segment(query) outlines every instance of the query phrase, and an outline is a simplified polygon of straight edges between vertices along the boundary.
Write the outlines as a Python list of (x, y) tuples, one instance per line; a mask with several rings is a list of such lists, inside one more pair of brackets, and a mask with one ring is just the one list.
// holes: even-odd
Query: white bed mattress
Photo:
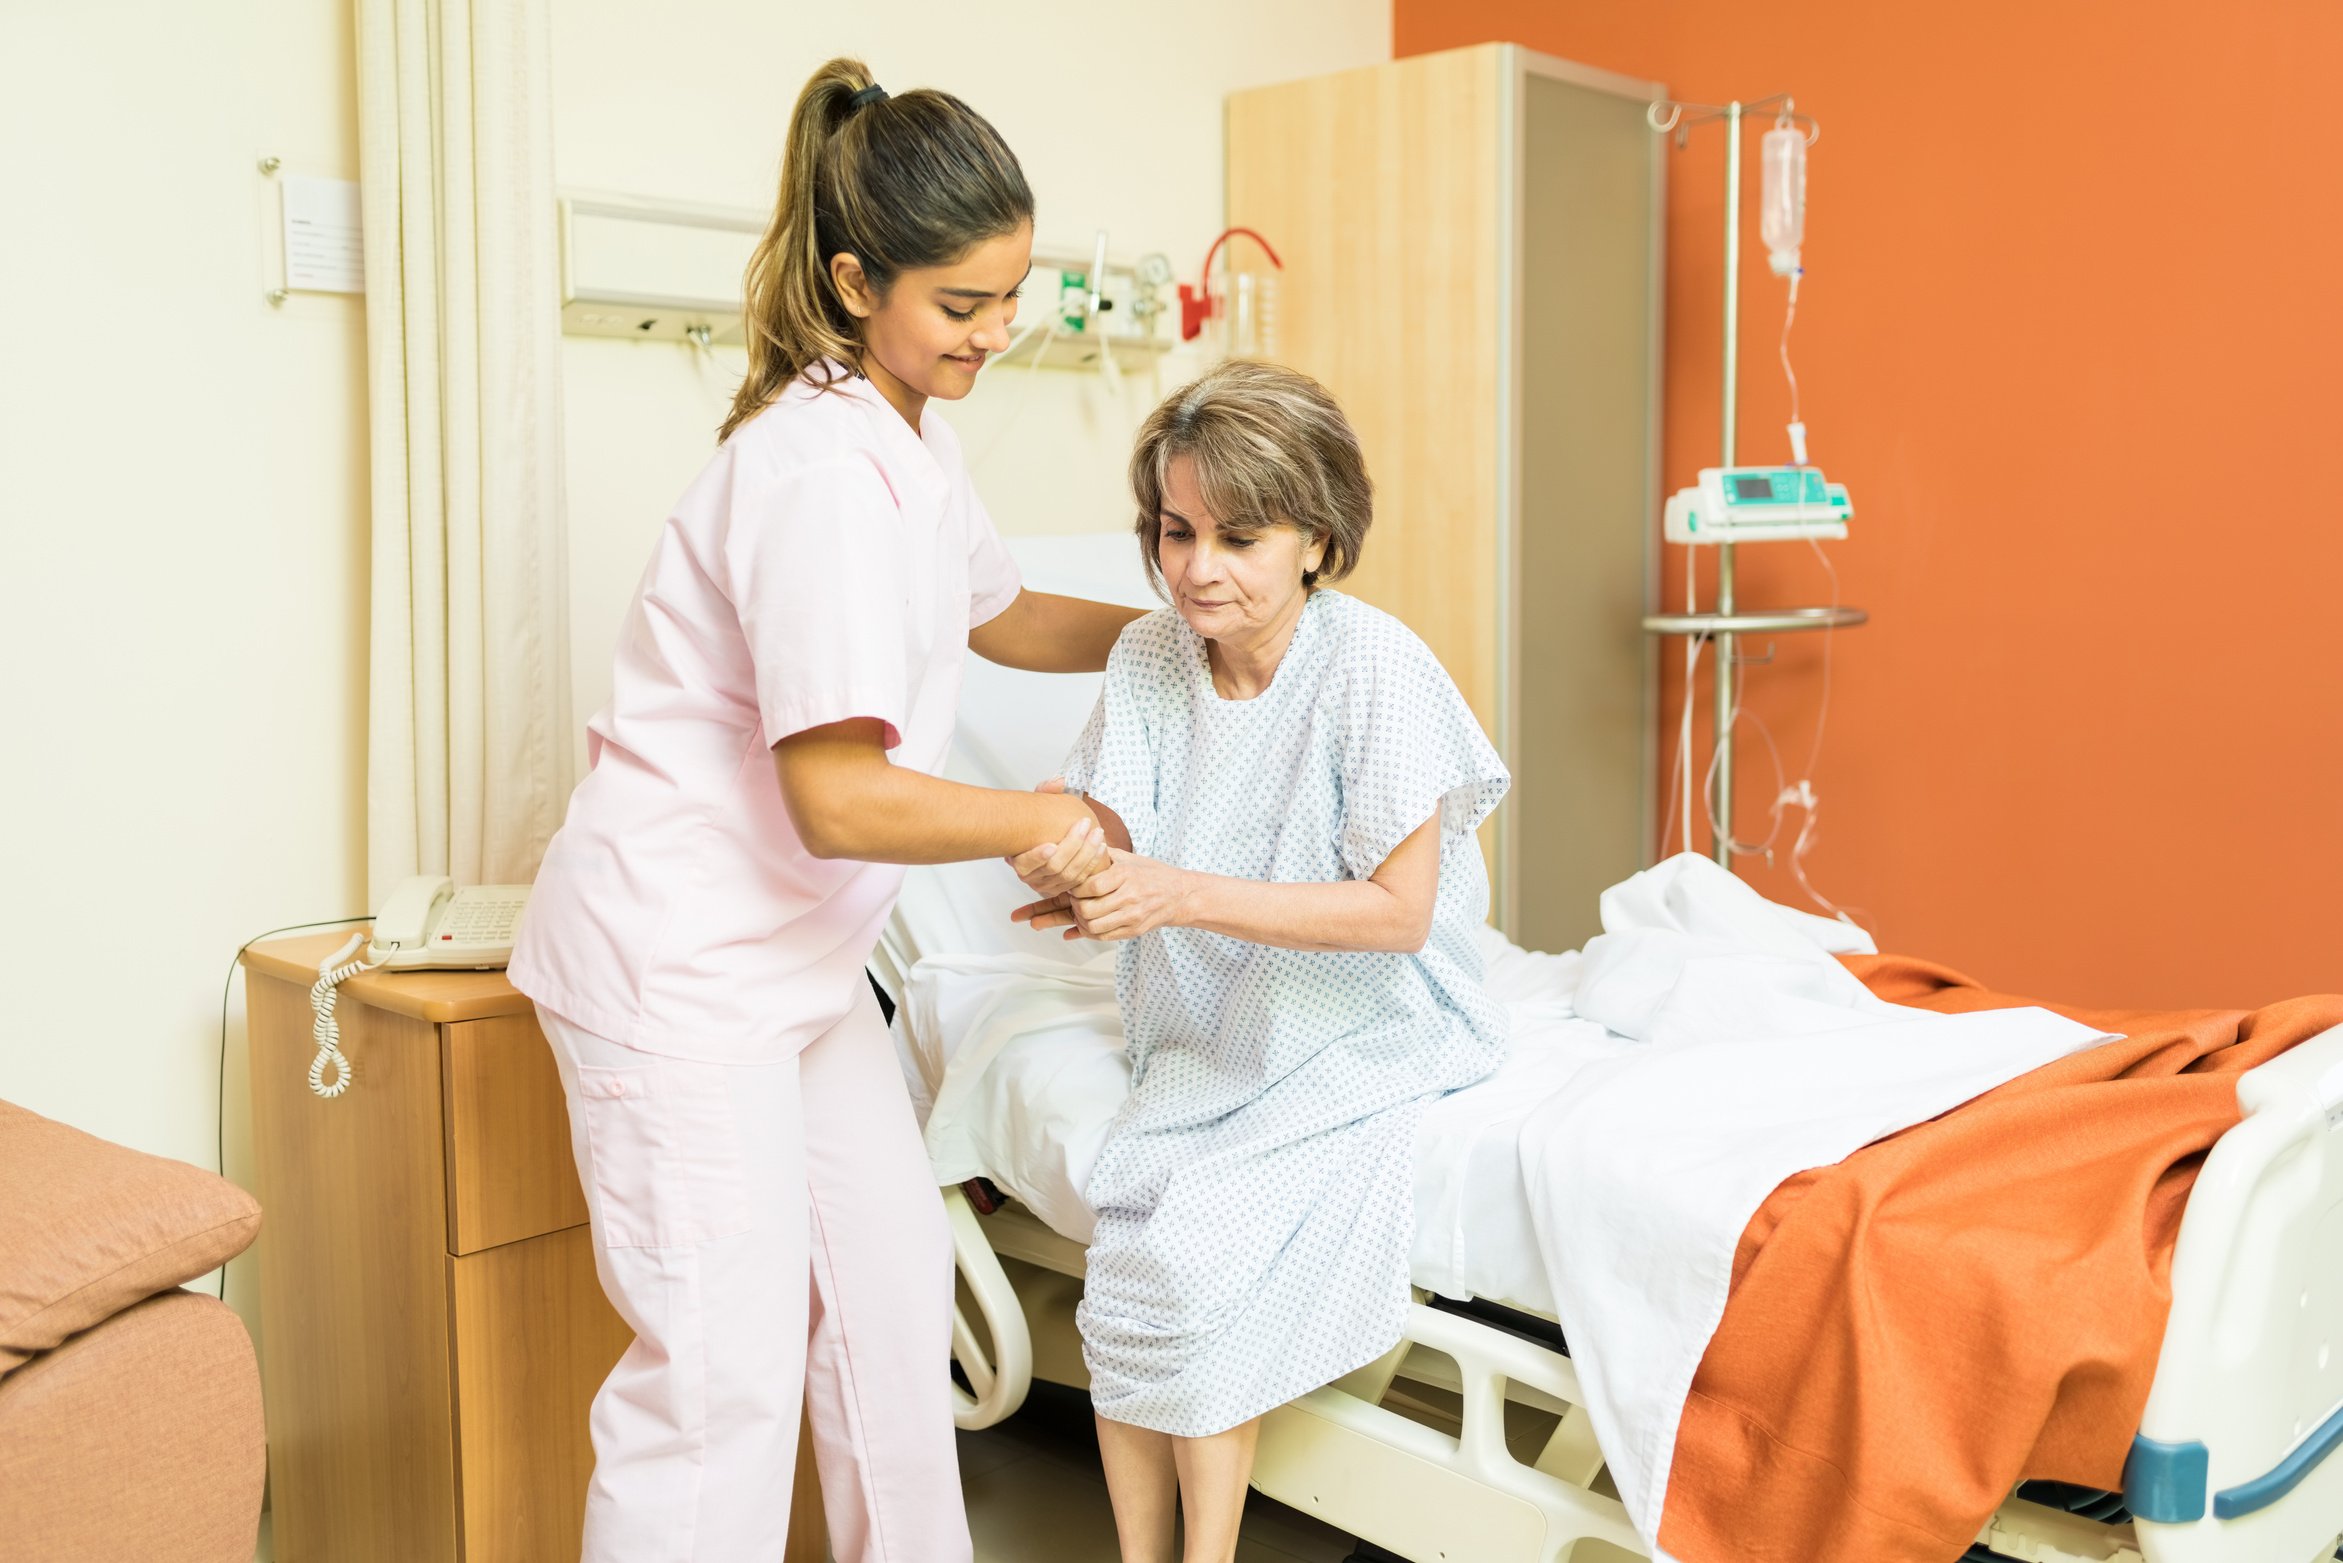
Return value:
[[(1094, 1222), (1080, 1192), (1129, 1083), (1109, 952), (1093, 947), (1002, 954), (997, 945), (987, 953), (928, 957), (912, 968), (896, 1030), (907, 1077), (921, 1110), (940, 1183), (982, 1175), (1010, 1192), (1055, 1231), (1086, 1243)], [(1482, 1297), (1551, 1315), (1555, 1304), (1534, 1234), (1517, 1141), (1522, 1124), (1584, 1063), (1632, 1045), (1571, 1012), (1578, 957), (1525, 953), (1491, 930), (1484, 938), (1490, 988), (1511, 1012), (1515, 1030), (1508, 1061), (1492, 1078), (1438, 1101), (1426, 1115), (1418, 1140), (1413, 1278), (1418, 1285), (1451, 1298)]]

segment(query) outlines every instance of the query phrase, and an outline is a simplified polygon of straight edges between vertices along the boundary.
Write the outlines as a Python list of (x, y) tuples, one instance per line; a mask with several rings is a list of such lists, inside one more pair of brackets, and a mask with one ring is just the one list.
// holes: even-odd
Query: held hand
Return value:
[(1071, 911), (1072, 899), (1071, 895), (1061, 895), (1017, 908), (1011, 913), (1012, 921), (1029, 923), (1035, 931), (1064, 929), (1063, 939), (1070, 942), (1083, 937)]
[(1159, 928), (1180, 925), (1193, 887), (1193, 878), (1184, 871), (1155, 859), (1111, 848), (1110, 866), (1072, 892), (1071, 917), (1083, 935), (1108, 942), (1129, 941)]
[[(1102, 829), (1085, 804), (1080, 806), (1080, 813), (1059, 841), (1041, 845), (1007, 861), (1023, 882), (1043, 899), (1061, 897), (1106, 866), (1108, 849)], [(1044, 783), (1038, 791), (1062, 791), (1062, 784)]]

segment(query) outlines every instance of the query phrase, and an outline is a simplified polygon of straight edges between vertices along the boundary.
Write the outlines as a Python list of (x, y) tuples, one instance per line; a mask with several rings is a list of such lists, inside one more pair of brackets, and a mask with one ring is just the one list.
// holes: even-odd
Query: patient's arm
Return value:
[(1067, 935), (1121, 942), (1165, 926), (1195, 927), (1254, 943), (1297, 950), (1417, 952), (1429, 935), (1439, 875), (1440, 825), (1437, 814), (1403, 840), (1369, 879), (1328, 883), (1268, 883), (1190, 872), (1118, 849), (1110, 866), (1074, 893), (1069, 906), (1039, 903), (1012, 914), (1038, 928), (1067, 928)]

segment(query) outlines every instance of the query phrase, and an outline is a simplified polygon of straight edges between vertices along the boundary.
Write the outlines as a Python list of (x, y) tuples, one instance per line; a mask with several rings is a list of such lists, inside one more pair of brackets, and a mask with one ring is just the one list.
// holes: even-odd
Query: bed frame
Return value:
[[(2326, 1563), (2343, 1531), (2343, 1415), (2343, 1026), (2239, 1078), (2243, 1117), (2210, 1152), (2184, 1217), (2172, 1268), (2173, 1306), (2149, 1401), (2125, 1474), (2122, 1513), (2110, 1500), (2080, 1514), (2015, 1496), (1986, 1524), (1969, 1556), (2061, 1563)], [(1610, 1563), (1650, 1558), (1609, 1484), (1569, 1357), (1521, 1333), (1433, 1306), (1419, 1293), (1400, 1342), (1384, 1359), (1270, 1412), (1263, 1423), (1253, 1484), (1258, 1491), (1414, 1563)], [(962, 1284), (954, 1341), (958, 1425), (971, 1430), (994, 1425), (1020, 1407), (1033, 1378), (1087, 1388), (1073, 1319), (1085, 1253), (1016, 1206), (980, 1217), (956, 1188), (944, 1192)]]

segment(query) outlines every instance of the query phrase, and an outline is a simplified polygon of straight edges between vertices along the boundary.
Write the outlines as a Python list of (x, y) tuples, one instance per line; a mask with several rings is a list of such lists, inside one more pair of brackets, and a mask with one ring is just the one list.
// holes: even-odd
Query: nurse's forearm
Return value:
[(1372, 880), (1325, 883), (1269, 883), (1194, 873), (1178, 923), (1264, 946), (1318, 952), (1364, 951), (1410, 953), (1420, 952), (1430, 932), (1428, 909)]
[(1008, 609), (970, 631), (969, 647), (990, 662), (1027, 671), (1064, 673), (1101, 671), (1122, 628), (1143, 614), (1143, 610), (1023, 589)]
[(902, 864), (933, 864), (1018, 855), (1042, 844), (1059, 842), (1076, 821), (1091, 819), (1086, 805), (1062, 795), (1003, 791), (961, 784), (890, 764), (887, 775), (844, 811), (820, 856)]
[(949, 782), (888, 761), (876, 723), (846, 723), (794, 736), (774, 748), (774, 763), (784, 802), (805, 848), (817, 858), (912, 864), (927, 864), (1012, 856), (1063, 838), (1074, 823), (1093, 819), (1083, 800), (1060, 793), (1007, 792)]

